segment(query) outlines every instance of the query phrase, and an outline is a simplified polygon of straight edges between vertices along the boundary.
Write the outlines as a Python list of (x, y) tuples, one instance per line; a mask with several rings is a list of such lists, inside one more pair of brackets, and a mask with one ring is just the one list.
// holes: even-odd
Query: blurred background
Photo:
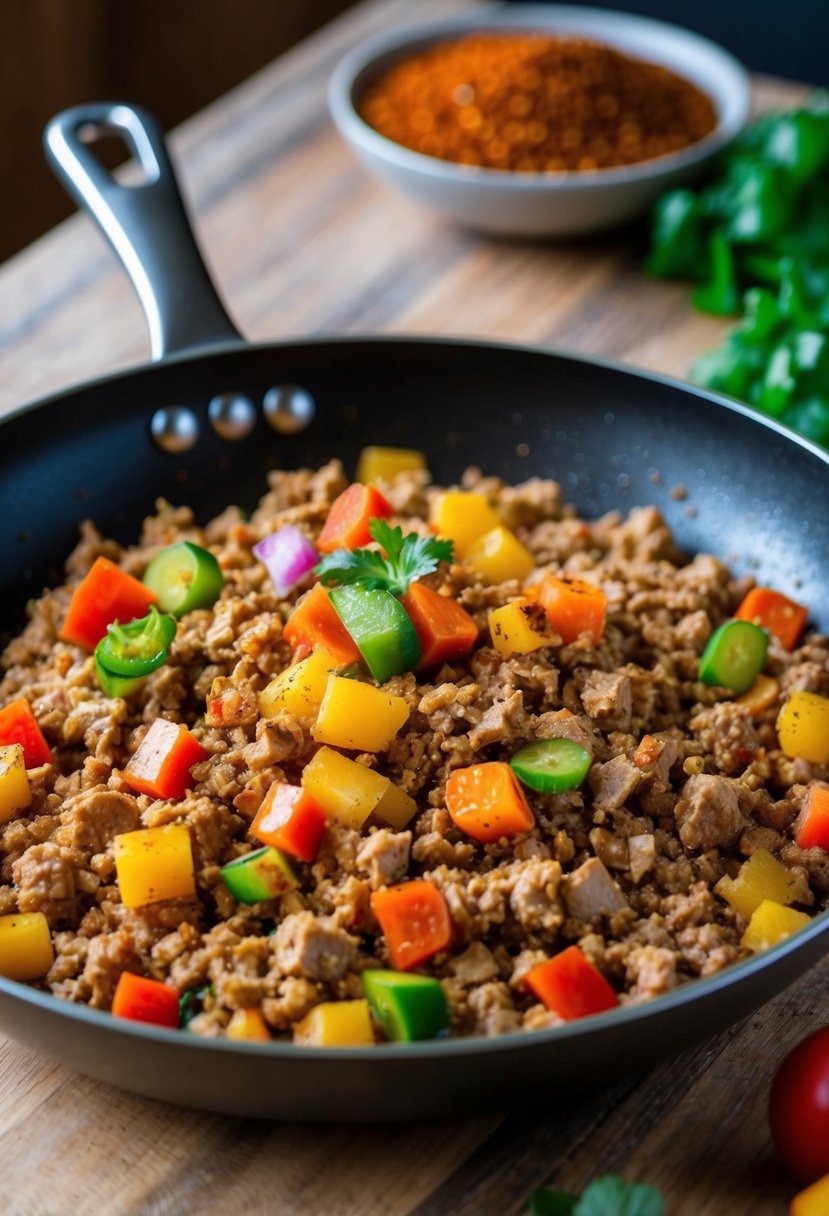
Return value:
[[(124, 97), (152, 108), (166, 127), (175, 125), (348, 7), (355, 0), (0, 0), (0, 176), (6, 187), (0, 198), (0, 261), (4, 260), (70, 213), (72, 205), (47, 168), (41, 151), (41, 132), (48, 118), (61, 108), (84, 101)], [(791, 0), (787, 6), (767, 0), (600, 0), (603, 7), (628, 10), (675, 21), (720, 41), (753, 69), (822, 85), (829, 85), (829, 0)], [(418, 18), (418, 0), (408, 4), (412, 21)]]

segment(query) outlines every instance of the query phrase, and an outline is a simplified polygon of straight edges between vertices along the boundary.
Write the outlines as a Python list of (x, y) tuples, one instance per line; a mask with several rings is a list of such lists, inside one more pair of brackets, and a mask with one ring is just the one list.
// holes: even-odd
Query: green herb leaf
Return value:
[(313, 571), (322, 583), (329, 586), (359, 583), (371, 589), (387, 589), (391, 575), (388, 564), (380, 553), (366, 548), (352, 550), (338, 549), (322, 558)]
[(179, 1020), (181, 1029), (186, 1029), (195, 1016), (202, 1011), (203, 1002), (206, 996), (212, 994), (212, 985), (208, 985), (187, 989), (181, 995), (179, 999)]
[(590, 1182), (573, 1210), (573, 1216), (665, 1216), (665, 1208), (662, 1196), (656, 1188), (643, 1184), (629, 1184), (617, 1176), (609, 1175)]
[(549, 1188), (541, 1188), (534, 1193), (530, 1200), (529, 1210), (530, 1216), (573, 1216), (578, 1201), (577, 1197), (568, 1192), (553, 1190)]
[(371, 590), (381, 589), (390, 591), (395, 596), (403, 596), (413, 582), (436, 569), (441, 561), (452, 561), (453, 542), (410, 533), (404, 536), (401, 527), (392, 527), (383, 520), (372, 518), (369, 523), (370, 536), (382, 547), (383, 553), (365, 547), (352, 550), (339, 549), (325, 556), (313, 570), (324, 585), (347, 585), (357, 583)]

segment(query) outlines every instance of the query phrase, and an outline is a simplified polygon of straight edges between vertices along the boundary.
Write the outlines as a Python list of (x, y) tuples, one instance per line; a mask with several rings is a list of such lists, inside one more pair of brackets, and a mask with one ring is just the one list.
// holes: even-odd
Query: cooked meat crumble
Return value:
[[(737, 961), (747, 921), (715, 889), (758, 849), (767, 850), (792, 872), (799, 907), (816, 913), (828, 901), (829, 860), (822, 848), (798, 849), (792, 831), (809, 781), (829, 779), (829, 769), (781, 753), (774, 723), (787, 691), (829, 691), (829, 641), (812, 633), (791, 654), (772, 638), (766, 669), (779, 683), (778, 697), (755, 717), (726, 690), (699, 682), (699, 658), (713, 630), (729, 618), (750, 584), (707, 553), (685, 560), (656, 508), (646, 507), (585, 523), (566, 505), (555, 482), (536, 480), (510, 487), (470, 469), (462, 486), (483, 493), (533, 556), (540, 572), (565, 573), (601, 586), (609, 600), (605, 635), (505, 657), (491, 646), (487, 614), (522, 594), (518, 581), (488, 585), (462, 560), (426, 576), (427, 585), (455, 596), (480, 627), (479, 641), (468, 659), (394, 677), (383, 688), (409, 706), (408, 721), (385, 750), (351, 756), (381, 773), (417, 802), (417, 813), (403, 830), (370, 821), (361, 832), (330, 820), (314, 862), (296, 862), (299, 887), (263, 904), (238, 903), (220, 877), (220, 867), (258, 847), (247, 829), (275, 780), (295, 785), (317, 748), (308, 721), (286, 714), (262, 718), (257, 696), (294, 658), (282, 628), (308, 581), (285, 599), (278, 596), (251, 546), (284, 524), (299, 525), (313, 541), (347, 481), (338, 462), (317, 471), (277, 472), (249, 521), (232, 507), (201, 529), (190, 510), (159, 502), (137, 546), (124, 550), (88, 523), (67, 565), (67, 582), (31, 604), (29, 625), (4, 651), (0, 705), (25, 697), (53, 750), (55, 762), (30, 770), (33, 804), (0, 827), (0, 914), (43, 912), (52, 931), (56, 960), (41, 984), (58, 997), (108, 1010), (118, 978), (126, 969), (202, 995), (190, 1031), (221, 1036), (235, 1010), (259, 1008), (273, 1035), (284, 1036), (319, 1002), (362, 997), (361, 972), (392, 964), (370, 901), (373, 892), (405, 879), (426, 878), (444, 897), (452, 922), (452, 944), (416, 968), (444, 986), (454, 1034), (496, 1034), (558, 1022), (522, 982), (530, 969), (574, 943), (616, 989), (622, 1004), (645, 1000)], [(101, 554), (139, 578), (161, 548), (184, 539), (208, 548), (217, 556), (226, 584), (215, 607), (183, 616), (167, 660), (133, 698), (105, 697), (90, 653), (57, 637), (73, 588)], [(585, 784), (557, 795), (526, 791), (535, 821), (532, 829), (485, 845), (463, 833), (447, 812), (445, 789), (450, 772), (476, 763), (509, 760), (522, 744), (541, 739), (572, 739), (593, 758)], [(191, 836), (197, 895), (126, 909), (116, 879), (112, 840), (125, 832), (183, 823)], [(129, 787), (122, 772), (156, 717), (188, 725), (208, 755), (193, 768), (195, 786), (180, 799), (156, 800)], [(404, 530), (427, 534), (428, 501), (437, 491), (419, 471), (383, 487)]]

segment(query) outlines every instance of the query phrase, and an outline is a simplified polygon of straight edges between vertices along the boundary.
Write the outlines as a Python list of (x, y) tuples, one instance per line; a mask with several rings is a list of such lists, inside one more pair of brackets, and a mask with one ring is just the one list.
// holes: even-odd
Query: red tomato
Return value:
[(806, 1038), (784, 1059), (775, 1076), (770, 1095), (770, 1122), (772, 1134), (779, 1155), (802, 1182), (809, 1183), (829, 1173), (829, 1025)]

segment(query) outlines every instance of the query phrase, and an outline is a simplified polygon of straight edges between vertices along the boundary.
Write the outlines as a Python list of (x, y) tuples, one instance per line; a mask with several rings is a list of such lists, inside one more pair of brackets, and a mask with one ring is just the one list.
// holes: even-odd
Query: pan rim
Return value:
[[(16, 1002), (99, 1029), (156, 1044), (247, 1055), (256, 1052), (259, 1058), (356, 1062), (381, 1061), (391, 1054), (395, 1059), (490, 1055), (598, 1035), (613, 1026), (647, 1025), (652, 1018), (707, 998), (778, 965), (829, 932), (829, 908), (792, 936), (772, 948), (730, 965), (711, 976), (696, 978), (653, 1000), (625, 1006), (552, 1028), (512, 1032), (492, 1038), (480, 1035), (409, 1043), (390, 1043), (379, 1046), (331, 1048), (301, 1047), (290, 1041), (277, 1040), (266, 1044), (207, 1038), (114, 1018), (110, 1013), (75, 1004), (38, 989), (0, 977), (0, 994)], [(445, 347), (546, 356), (595, 367), (654, 383), (708, 402), (771, 432), (829, 466), (829, 453), (772, 418), (735, 399), (691, 385), (669, 375), (638, 368), (619, 360), (546, 346), (474, 338), (387, 334), (309, 336), (275, 342), (250, 343), (230, 341), (180, 352), (154, 363), (144, 363), (90, 379), (13, 408), (0, 419), (0, 428), (9, 421), (87, 392), (170, 366), (240, 354), (319, 346), (374, 346)]]
[[(169, 1046), (183, 1046), (188, 1050), (240, 1054), (275, 1059), (356, 1062), (382, 1061), (389, 1052), (396, 1058), (444, 1059), (447, 1055), (466, 1057), (514, 1051), (569, 1040), (588, 1039), (615, 1027), (646, 1026), (655, 1018), (715, 995), (776, 965), (820, 937), (829, 936), (829, 908), (816, 916), (809, 924), (775, 946), (730, 965), (712, 975), (691, 980), (662, 995), (643, 1002), (616, 1007), (605, 1012), (547, 1028), (513, 1031), (496, 1036), (476, 1035), (443, 1038), (408, 1043), (396, 1042), (350, 1047), (304, 1047), (292, 1041), (250, 1042), (202, 1036), (114, 1017), (110, 1012), (75, 1003), (0, 976), (0, 994), (52, 1014), (120, 1035)], [(767, 1000), (753, 1008), (763, 1008)]]
[[(153, 362), (143, 362), (70, 385), (55, 392), (11, 407), (0, 415), (0, 427), (27, 414), (62, 402), (78, 395), (128, 381), (136, 376), (192, 362), (208, 361), (230, 355), (317, 347), (378, 346), (438, 347), (536, 355), (594, 367), (628, 376), (681, 392), (725, 410), (769, 431), (818, 459), (829, 468), (829, 452), (772, 417), (733, 397), (700, 387), (669, 374), (639, 367), (619, 359), (547, 345), (462, 336), (357, 333), (345, 335), (310, 335), (270, 342), (224, 341), (180, 351)], [(147, 407), (149, 414), (156, 404), (151, 402)]]

